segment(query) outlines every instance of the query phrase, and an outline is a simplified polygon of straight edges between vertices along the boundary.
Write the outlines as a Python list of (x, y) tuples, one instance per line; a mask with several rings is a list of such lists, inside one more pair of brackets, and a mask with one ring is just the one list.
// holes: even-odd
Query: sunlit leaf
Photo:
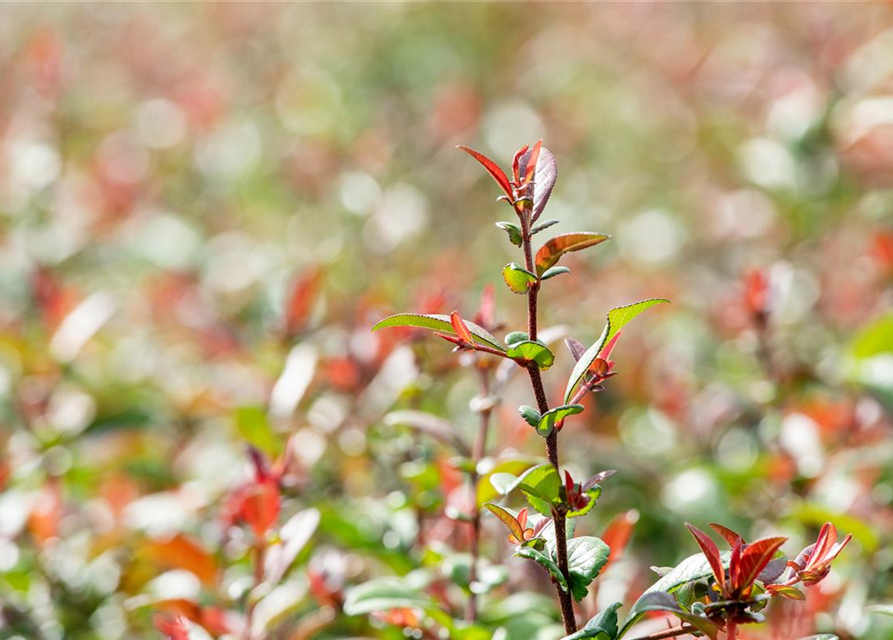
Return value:
[(725, 573), (720, 556), (719, 550), (714, 541), (705, 533), (693, 525), (686, 523), (685, 525), (695, 539), (711, 566), (716, 581), (723, 589), (725, 582)]
[(545, 370), (552, 366), (554, 362), (554, 356), (550, 350), (541, 342), (528, 340), (515, 343), (507, 350), (506, 355), (511, 358), (535, 362), (539, 368)]
[(503, 268), (502, 273), (504, 280), (513, 293), (520, 294), (526, 294), (530, 285), (537, 281), (537, 276), (531, 273), (516, 263), (512, 262)]
[(611, 237), (605, 234), (590, 232), (574, 232), (555, 236), (544, 244), (538, 251), (535, 258), (535, 263), (537, 274), (541, 275), (548, 269), (557, 263), (563, 254), (570, 252), (577, 251), (602, 243)]
[(532, 467), (535, 463), (529, 459), (517, 458), (510, 458), (499, 461), (489, 470), (485, 473), (481, 473), (477, 486), (477, 500), (479, 505), (497, 498), (504, 495), (516, 486), (513, 484), (504, 491), (497, 490), (494, 479), (498, 476), (502, 476), (513, 475), (513, 482), (517, 482), (517, 477)]
[(509, 530), (516, 540), (520, 541), (524, 541), (524, 529), (515, 517), (510, 513), (501, 507), (492, 503), (487, 502), (483, 506), (501, 520)]
[(514, 554), (515, 557), (520, 557), (532, 560), (543, 566), (558, 583), (564, 591), (568, 590), (567, 581), (554, 560), (544, 552), (531, 547), (519, 547)]
[[(544, 501), (548, 505), (558, 504), (560, 500), (559, 493), (561, 482), (557, 470), (550, 463), (545, 463), (528, 470), (518, 481), (518, 487), (526, 494), (543, 502), (539, 503), (530, 502), (539, 512), (544, 513)], [(545, 509), (544, 515), (550, 514), (550, 509)]]
[(681, 620), (694, 626), (705, 635), (712, 639), (717, 638), (719, 631), (715, 623), (705, 616), (684, 610), (670, 594), (665, 592), (654, 592), (643, 596), (636, 604), (642, 613), (653, 611), (663, 611), (671, 613)]
[(548, 436), (556, 426), (569, 416), (581, 413), (584, 409), (584, 405), (575, 404), (573, 405), (564, 405), (551, 409), (543, 415), (536, 426), (538, 434), (544, 437)]
[(507, 232), (510, 242), (516, 246), (521, 247), (523, 243), (521, 226), (516, 223), (505, 221), (501, 221), (494, 224), (499, 228)]
[(264, 578), (267, 583), (275, 585), (279, 582), (291, 566), (300, 552), (307, 545), (320, 522), (320, 512), (312, 507), (293, 515), (280, 529), (279, 536), (280, 540), (275, 544), (270, 545), (267, 549), (264, 560)]
[(512, 189), (508, 178), (500, 167), (494, 162), (482, 154), (472, 149), (465, 146), (460, 145), (456, 147), (461, 149), (473, 157), (481, 164), (500, 186), (503, 191), (509, 198), (513, 197)]
[[(450, 320), (450, 316), (439, 314), (423, 314), (403, 313), (390, 316), (378, 322), (372, 327), (372, 331), (392, 327), (417, 327), (455, 334), (455, 331)], [(473, 336), (482, 344), (504, 352), (505, 349), (494, 336), (478, 325), (466, 320), (465, 325)]]
[(540, 216), (545, 208), (555, 184), (557, 177), (557, 163), (552, 153), (547, 148), (542, 148), (539, 153), (536, 164), (534, 175), (534, 191), (532, 221), (536, 221)]
[(565, 394), (565, 403), (569, 403), (579, 385), (604, 346), (628, 323), (638, 315), (649, 308), (658, 304), (670, 302), (665, 299), (650, 299), (612, 309), (608, 312), (606, 325), (598, 340), (580, 356), (569, 378)]

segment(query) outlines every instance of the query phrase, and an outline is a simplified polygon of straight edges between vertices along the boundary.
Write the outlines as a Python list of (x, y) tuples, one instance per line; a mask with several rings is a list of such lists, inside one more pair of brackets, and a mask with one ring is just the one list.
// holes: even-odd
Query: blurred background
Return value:
[[(498, 317), (510, 331), (524, 326), (524, 300), (501, 285), (499, 270), (519, 255), (494, 223), (512, 216), (490, 179), (454, 145), (467, 143), (507, 166), (516, 148), (542, 138), (557, 158), (560, 174), (545, 216), (560, 219), (556, 232), (591, 230), (613, 234), (611, 243), (563, 259), (574, 273), (550, 282), (541, 297), (542, 323), (589, 344), (600, 334), (607, 309), (651, 296), (673, 300), (630, 326), (615, 354), (620, 376), (562, 431), (563, 461), (579, 477), (609, 467), (619, 471), (580, 530), (598, 535), (617, 516), (632, 524), (630, 545), (604, 576), (590, 609), (633, 598), (656, 579), (647, 567), (672, 565), (696, 550), (682, 524), (719, 521), (748, 535), (787, 534), (789, 554), (807, 545), (826, 519), (855, 538), (806, 603), (785, 603), (752, 635), (782, 640), (825, 630), (847, 638), (882, 640), (893, 636), (893, 621), (869, 607), (890, 601), (893, 470), (893, 11), (888, 3), (634, 4), (198, 4), (5, 4), (0, 14), (0, 638), (153, 639), (152, 610), (189, 611), (195, 637), (239, 637), (250, 580), (250, 534), (221, 518), (229, 496), (254, 473), (246, 442), (282, 464), (282, 515), (316, 513), (318, 525), (250, 622), (257, 638), (424, 637), (392, 616), (368, 620), (339, 614), (344, 592), (371, 577), (425, 569), (441, 577), (453, 554), (466, 551), (467, 526), (453, 517), (465, 486), (443, 445), (387, 417), (392, 410), (419, 409), (440, 417), (470, 443), (476, 427), (477, 377), (440, 341), (397, 331), (370, 333), (371, 324), (396, 310), (475, 314), (484, 286), (495, 282)], [(501, 637), (554, 639), (561, 635), (549, 583), (510, 555), (498, 522), (486, 516), (483, 553), (497, 572), (482, 614)], [(542, 457), (542, 440), (517, 416), (516, 405), (531, 402), (525, 379), (507, 380), (495, 411), (488, 452), (498, 460)], [(544, 375), (551, 395), (560, 396), (573, 360), (558, 344), (556, 366)], [(437, 596), (461, 615), (462, 594)]]

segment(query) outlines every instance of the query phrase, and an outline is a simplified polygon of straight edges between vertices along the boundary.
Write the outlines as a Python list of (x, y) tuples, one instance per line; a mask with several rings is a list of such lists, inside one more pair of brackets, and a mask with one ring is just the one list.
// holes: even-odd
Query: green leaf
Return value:
[(537, 433), (544, 437), (548, 437), (559, 422), (563, 421), (567, 416), (578, 414), (584, 410), (584, 406), (579, 404), (572, 405), (563, 405), (552, 409), (544, 413), (536, 426)]
[(545, 370), (552, 366), (554, 362), (554, 355), (542, 342), (526, 340), (514, 344), (507, 350), (506, 355), (511, 358), (519, 359), (535, 362), (539, 368)]
[(541, 276), (541, 280), (546, 280), (565, 273), (570, 273), (570, 269), (566, 267), (562, 266), (555, 266), (546, 270)]
[(595, 485), (595, 486), (586, 491), (586, 493), (590, 499), (586, 506), (576, 511), (569, 511), (566, 515), (567, 518), (574, 518), (583, 516), (589, 513), (595, 505), (602, 492), (600, 485)]
[[(712, 575), (712, 570), (708, 561), (703, 553), (698, 553), (686, 558), (646, 590), (633, 606), (627, 616), (618, 638), (642, 617), (647, 610), (642, 608), (648, 604), (647, 595), (660, 592), (672, 593), (686, 583), (704, 578)], [(730, 553), (724, 551), (721, 555), (723, 566), (727, 567)]]
[(505, 281), (508, 286), (514, 293), (521, 294), (526, 294), (530, 284), (537, 282), (537, 276), (523, 268), (519, 264), (512, 262), (504, 267), (502, 274)]
[(598, 575), (607, 562), (610, 554), (610, 549), (607, 544), (598, 538), (591, 536), (584, 536), (568, 540), (567, 546), (570, 587), (575, 600), (579, 602), (587, 595), (589, 585)]
[[(448, 315), (436, 314), (425, 314), (403, 313), (390, 316), (380, 321), (372, 327), (372, 332), (383, 328), (396, 327), (414, 327), (430, 329), (455, 335), (455, 331)], [(470, 321), (463, 320), (472, 335), (485, 345), (505, 353), (505, 349), (497, 339), (484, 329)]]
[(543, 566), (558, 583), (564, 591), (568, 590), (567, 581), (554, 560), (543, 552), (531, 547), (519, 547), (514, 554), (515, 557), (520, 557), (532, 560)]
[(499, 495), (507, 495), (510, 489), (516, 485), (518, 478), (516, 475), (509, 473), (494, 473), (489, 478), (490, 483)]
[(519, 412), (521, 416), (526, 422), (532, 426), (537, 427), (541, 420), (541, 414), (532, 407), (525, 405), (519, 406)]
[(506, 335), (504, 341), (506, 345), (510, 347), (520, 342), (529, 340), (529, 337), (527, 333), (522, 331), (515, 331)]
[(558, 223), (559, 221), (555, 219), (548, 219), (538, 223), (531, 228), (530, 233), (531, 236), (536, 234)]
[(601, 243), (611, 237), (605, 234), (590, 232), (573, 232), (556, 236), (544, 244), (538, 251), (535, 258), (535, 263), (537, 274), (541, 275), (548, 269), (557, 263), (563, 254), (581, 250)]
[(274, 432), (265, 412), (261, 407), (253, 406), (246, 406), (236, 409), (235, 420), (239, 434), (253, 446), (272, 457), (278, 456), (283, 451), (283, 444), (279, 435)]
[(545, 463), (530, 469), (518, 479), (518, 486), (526, 495), (531, 505), (538, 511), (544, 515), (550, 515), (552, 506), (560, 503), (560, 490), (561, 482), (557, 470), (549, 463)]
[(718, 630), (717, 625), (705, 616), (687, 611), (680, 606), (672, 595), (664, 592), (655, 592), (643, 597), (644, 601), (637, 602), (643, 612), (658, 611), (665, 611), (674, 614), (677, 618), (694, 626), (705, 635), (712, 639), (717, 638)]
[(600, 337), (579, 359), (570, 376), (565, 394), (565, 403), (569, 402), (588, 370), (605, 345), (627, 324), (638, 315), (647, 309), (658, 304), (670, 302), (665, 299), (650, 299), (612, 309), (608, 312), (606, 324)]
[(486, 473), (481, 473), (476, 489), (478, 505), (482, 505), (485, 502), (493, 500), (508, 493), (498, 491), (492, 481), (495, 476), (509, 474), (516, 476), (525, 472), (533, 466), (533, 462), (527, 459), (509, 458), (497, 462), (495, 466)]
[(594, 617), (581, 629), (575, 633), (560, 639), (563, 640), (582, 640), (590, 638), (597, 640), (614, 640), (618, 631), (618, 619), (617, 610), (621, 607), (621, 602), (616, 602)]
[(518, 247), (522, 247), (522, 232), (520, 226), (516, 223), (512, 222), (503, 221), (495, 223), (497, 227), (507, 232), (510, 242)]

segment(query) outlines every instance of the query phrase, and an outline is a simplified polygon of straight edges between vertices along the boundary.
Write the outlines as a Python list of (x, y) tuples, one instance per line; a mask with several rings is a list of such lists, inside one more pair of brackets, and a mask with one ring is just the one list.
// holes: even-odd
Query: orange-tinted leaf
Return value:
[(490, 174), (499, 185), (507, 196), (511, 199), (513, 198), (512, 188), (508, 179), (504, 172), (500, 169), (498, 165), (482, 154), (465, 146), (459, 145), (458, 148), (464, 151), (476, 159)]
[(472, 345), (474, 344), (474, 340), (468, 328), (457, 311), (453, 311), (450, 316), (450, 320), (453, 328), (457, 336), (464, 342)]
[(205, 584), (213, 584), (216, 580), (218, 572), (217, 564), (213, 556), (206, 551), (197, 541), (183, 534), (178, 534), (168, 540), (160, 541), (149, 541), (144, 548), (146, 553), (156, 563), (166, 568), (173, 569), (184, 569), (193, 573)]
[(711, 538), (704, 532), (690, 524), (686, 523), (685, 525), (693, 536), (707, 559), (710, 565), (717, 583), (724, 589), (725, 583), (725, 573), (718, 548)]
[(783, 537), (774, 537), (757, 540), (747, 545), (741, 553), (736, 568), (737, 580), (734, 586), (738, 591), (752, 584), (759, 574), (773, 557), (775, 553), (787, 539)]
[(519, 174), (524, 183), (528, 183), (534, 178), (534, 174), (536, 170), (542, 147), (542, 140), (539, 140), (535, 145), (522, 155), (519, 165)]
[(509, 530), (514, 538), (520, 543), (524, 540), (524, 529), (516, 518), (503, 508), (491, 503), (486, 503), (482, 506), (486, 508), (503, 522)]
[(610, 238), (608, 235), (594, 232), (574, 232), (555, 236), (544, 244), (538, 251), (535, 258), (536, 270), (539, 275), (557, 263), (562, 255), (568, 252), (577, 251), (599, 244)]
[(743, 543), (744, 541), (743, 537), (725, 526), (715, 523), (707, 523), (711, 528), (720, 535), (733, 547), (737, 544)]

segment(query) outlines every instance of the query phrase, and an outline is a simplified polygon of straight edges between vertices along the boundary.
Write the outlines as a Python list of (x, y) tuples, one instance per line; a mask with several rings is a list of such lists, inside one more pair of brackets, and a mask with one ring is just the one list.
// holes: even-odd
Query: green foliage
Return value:
[(565, 637), (561, 640), (583, 640), (589, 638), (596, 640), (615, 640), (618, 633), (618, 617), (617, 610), (623, 605), (619, 602), (616, 602), (589, 620), (582, 629), (575, 633)]
[[(372, 328), (373, 332), (384, 328), (395, 327), (411, 327), (424, 328), (454, 334), (456, 333), (450, 321), (450, 316), (438, 314), (425, 314), (403, 313), (390, 316), (378, 322)], [(470, 321), (464, 321), (472, 335), (484, 345), (504, 352), (505, 349), (494, 336), (481, 327)]]
[(569, 403), (590, 367), (606, 344), (628, 323), (638, 315), (647, 309), (658, 304), (670, 302), (664, 299), (651, 299), (612, 309), (608, 313), (605, 327), (599, 339), (580, 357), (569, 378), (565, 394), (565, 402)]
[(519, 224), (512, 222), (503, 221), (495, 223), (497, 227), (507, 232), (510, 242), (516, 246), (521, 247), (522, 245), (522, 231)]
[(544, 370), (550, 368), (554, 362), (554, 356), (545, 344), (539, 341), (534, 341), (526, 340), (517, 342), (510, 346), (506, 353), (508, 357), (525, 361), (531, 361), (536, 363), (539, 368)]
[(549, 410), (541, 417), (536, 425), (537, 433), (546, 438), (552, 431), (557, 426), (565, 420), (568, 416), (582, 413), (584, 409), (584, 405), (575, 404), (573, 405), (563, 405)]
[(536, 275), (528, 271), (516, 263), (512, 262), (504, 267), (502, 273), (504, 280), (513, 293), (520, 294), (526, 294), (530, 286), (536, 283), (537, 279)]

